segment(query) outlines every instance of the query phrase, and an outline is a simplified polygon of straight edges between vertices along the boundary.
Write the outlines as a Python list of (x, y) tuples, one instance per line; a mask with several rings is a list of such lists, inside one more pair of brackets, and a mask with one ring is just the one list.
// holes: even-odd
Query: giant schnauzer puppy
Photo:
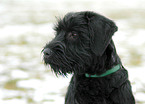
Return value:
[(87, 11), (82, 12), (70, 13), (65, 15), (63, 19), (58, 19), (58, 22), (55, 27), (56, 34), (54, 39), (47, 44), (46, 45), (43, 50), (44, 56), (44, 62), (46, 65), (49, 64), (54, 72), (57, 74), (65, 76), (69, 73), (73, 74), (65, 99), (65, 104), (136, 104), (132, 93), (130, 81), (128, 79), (128, 72), (123, 66), (119, 57), (117, 54), (112, 38), (113, 34), (117, 31), (117, 27), (113, 21), (103, 16), (93, 12)]

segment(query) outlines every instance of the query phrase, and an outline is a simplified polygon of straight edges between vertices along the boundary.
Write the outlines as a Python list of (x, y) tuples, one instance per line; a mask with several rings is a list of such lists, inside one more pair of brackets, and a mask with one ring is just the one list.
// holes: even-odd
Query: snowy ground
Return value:
[(115, 34), (113, 38), (115, 42), (119, 56), (120, 56), (124, 65), (129, 71), (129, 79), (131, 80), (134, 94), (137, 102), (137, 104), (145, 104), (145, 75), (144, 77), (145, 69), (145, 40), (144, 36), (145, 32), (145, 21), (144, 23), (145, 15), (145, 1), (143, 0), (92, 0), (0, 0), (0, 104), (63, 104), (65, 94), (71, 75), (67, 78), (60, 77), (58, 78), (46, 67), (43, 65), (41, 51), (43, 47), (49, 40), (53, 38), (53, 29), (52, 31), (53, 23), (56, 21), (55, 16), (59, 16), (61, 17), (66, 13), (70, 11), (77, 11), (88, 10), (95, 11), (104, 15), (114, 20), (119, 27), (119, 31)]

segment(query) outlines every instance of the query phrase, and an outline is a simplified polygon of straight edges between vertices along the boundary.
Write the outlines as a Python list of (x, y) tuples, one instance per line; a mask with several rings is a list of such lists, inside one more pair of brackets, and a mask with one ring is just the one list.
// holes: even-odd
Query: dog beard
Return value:
[(44, 56), (44, 62), (46, 65), (49, 64), (52, 70), (57, 74), (61, 75), (65, 75), (65, 76), (69, 73), (73, 73), (84, 74), (86, 71), (86, 67), (90, 66), (92, 58), (93, 58), (89, 52), (90, 49), (86, 47), (85, 49), (82, 45), (79, 49), (77, 49), (72, 46), (71, 46), (68, 44), (66, 44), (70, 46), (65, 46), (67, 45), (63, 43), (59, 41), (60, 42), (56, 41), (58, 42), (51, 41), (50, 43), (46, 45), (44, 49), (48, 48), (49, 47), (52, 51), (52, 52), (51, 56), (47, 57)]

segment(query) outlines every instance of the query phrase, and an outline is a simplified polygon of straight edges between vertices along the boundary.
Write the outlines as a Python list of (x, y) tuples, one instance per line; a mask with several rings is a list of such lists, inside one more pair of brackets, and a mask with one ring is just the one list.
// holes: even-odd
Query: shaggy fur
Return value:
[[(45, 64), (49, 64), (54, 72), (57, 74), (65, 76), (69, 73), (73, 74), (66, 96), (65, 100), (65, 104), (135, 104), (135, 101), (132, 92), (130, 83), (128, 79), (128, 72), (123, 66), (117, 54), (112, 38), (113, 34), (117, 31), (117, 27), (113, 21), (105, 17), (93, 12), (86, 11), (84, 12), (68, 13), (63, 19), (59, 19), (55, 27), (56, 35), (54, 39), (45, 46), (43, 50), (44, 56), (44, 60)], [(99, 75), (114, 67), (116, 64), (120, 64), (121, 68), (116, 72), (111, 74), (104, 77), (96, 78), (86, 77), (85, 74), (87, 73), (91, 75), (97, 74)]]

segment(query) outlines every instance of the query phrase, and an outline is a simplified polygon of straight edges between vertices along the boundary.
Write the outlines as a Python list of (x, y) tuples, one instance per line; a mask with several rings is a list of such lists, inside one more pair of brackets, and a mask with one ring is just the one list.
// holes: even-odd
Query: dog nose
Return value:
[(46, 56), (50, 56), (51, 52), (52, 53), (51, 49), (47, 48), (43, 50), (44, 55)]

